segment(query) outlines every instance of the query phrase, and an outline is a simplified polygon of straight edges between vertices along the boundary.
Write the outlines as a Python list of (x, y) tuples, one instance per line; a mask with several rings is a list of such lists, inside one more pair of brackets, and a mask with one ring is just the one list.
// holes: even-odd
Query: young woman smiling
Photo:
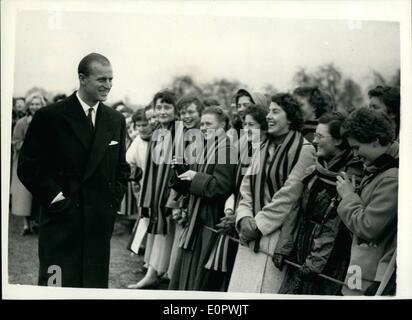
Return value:
[(239, 247), (229, 286), (229, 291), (234, 292), (277, 293), (284, 277), (284, 272), (276, 269), (267, 253), (274, 252), (283, 223), (296, 205), (302, 190), (300, 183), (306, 168), (314, 163), (314, 147), (307, 141), (303, 137), (299, 131), (304, 123), (299, 103), (289, 94), (280, 93), (272, 97), (267, 118), (269, 140), (265, 142), (260, 150), (260, 156), (253, 159), (249, 169), (251, 174), (246, 174), (242, 181), (240, 188), (241, 199), (236, 212), (236, 226), (240, 238), (244, 245)]

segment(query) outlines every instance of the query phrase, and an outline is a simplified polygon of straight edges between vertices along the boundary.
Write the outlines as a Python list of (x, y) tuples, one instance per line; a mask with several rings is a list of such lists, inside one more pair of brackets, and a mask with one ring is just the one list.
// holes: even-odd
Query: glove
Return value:
[(317, 273), (309, 268), (307, 265), (303, 264), (298, 271), (298, 273), (299, 277), (303, 279), (308, 280), (314, 277)]
[(241, 232), (243, 238), (247, 241), (252, 241), (258, 238), (260, 234), (260, 232), (257, 227), (254, 218), (250, 217), (244, 217), (240, 222), (240, 234)]
[(182, 216), (181, 215), (181, 209), (179, 208), (174, 208), (172, 211), (172, 219), (176, 221), (180, 220)]
[(177, 220), (177, 223), (183, 227), (185, 227), (187, 225), (188, 221), (187, 211), (186, 209), (182, 209), (181, 211), (181, 215), (179, 220)]
[(365, 294), (365, 296), (374, 296), (376, 293), (380, 285), (380, 282), (375, 281), (366, 289)]
[(285, 264), (285, 255), (281, 254), (275, 253), (272, 258), (272, 260), (275, 266), (276, 266), (281, 272)]
[(232, 215), (233, 216), (225, 216), (221, 218), (219, 223), (216, 226), (218, 231), (225, 234), (228, 234), (235, 230), (235, 225), (236, 217)]

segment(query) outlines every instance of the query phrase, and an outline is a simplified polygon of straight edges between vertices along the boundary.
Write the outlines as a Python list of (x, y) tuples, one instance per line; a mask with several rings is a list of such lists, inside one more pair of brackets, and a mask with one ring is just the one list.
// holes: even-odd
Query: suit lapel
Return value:
[(112, 136), (113, 130), (113, 126), (111, 117), (108, 111), (106, 106), (100, 103), (97, 111), (95, 125), (95, 131), (93, 143), (90, 152), (89, 160), (84, 173), (83, 181), (90, 177), (93, 173), (102, 159)]
[(87, 118), (81, 105), (77, 98), (75, 92), (67, 99), (67, 103), (64, 109), (64, 117), (83, 146), (85, 147), (86, 151), (90, 151), (90, 146), (92, 142), (92, 136), (89, 125), (87, 121)]

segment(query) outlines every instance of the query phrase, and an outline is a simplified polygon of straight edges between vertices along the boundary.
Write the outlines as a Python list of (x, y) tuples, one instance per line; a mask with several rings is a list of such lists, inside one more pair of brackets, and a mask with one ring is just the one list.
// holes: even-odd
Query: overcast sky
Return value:
[(346, 75), (355, 79), (364, 87), (368, 85), (367, 77), (373, 69), (390, 78), (400, 66), (400, 41), (399, 24), (395, 22), (333, 20), (307, 19), (294, 19), (290, 18), (230, 16), (230, 9), (226, 15), (215, 16), (146, 14), (114, 12), (42, 11), (24, 11), (19, 12), (16, 18), (14, 95), (22, 95), (33, 86), (39, 86), (53, 92), (71, 93), (78, 85), (76, 70), (79, 60), (89, 52), (100, 52), (111, 60), (114, 72), (114, 84), (108, 103), (128, 97), (133, 104), (146, 104), (158, 90), (166, 86), (174, 76), (188, 74), (200, 83), (223, 77), (239, 81), (258, 91), (266, 84), (271, 84), (281, 91), (293, 89), (292, 75), (302, 66), (310, 71), (322, 64), (332, 62)]

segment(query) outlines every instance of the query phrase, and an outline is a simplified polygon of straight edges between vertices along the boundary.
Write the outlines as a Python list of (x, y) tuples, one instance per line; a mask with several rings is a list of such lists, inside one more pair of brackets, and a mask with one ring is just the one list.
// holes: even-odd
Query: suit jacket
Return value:
[[(49, 280), (48, 268), (52, 265), (58, 265), (62, 271), (62, 286), (81, 287), (107, 287), (110, 251), (110, 240), (118, 207), (126, 189), (130, 169), (125, 159), (125, 142), (126, 130), (124, 116), (100, 102), (97, 112), (94, 133), (90, 128), (84, 112), (75, 94), (64, 100), (41, 109), (34, 116), (27, 133), (20, 155), (18, 167), (18, 176), (30, 192), (41, 201), (44, 208), (40, 218), (39, 245), (39, 258), (40, 262), (39, 285), (47, 285)], [(62, 192), (67, 199), (50, 204), (59, 192)]]

